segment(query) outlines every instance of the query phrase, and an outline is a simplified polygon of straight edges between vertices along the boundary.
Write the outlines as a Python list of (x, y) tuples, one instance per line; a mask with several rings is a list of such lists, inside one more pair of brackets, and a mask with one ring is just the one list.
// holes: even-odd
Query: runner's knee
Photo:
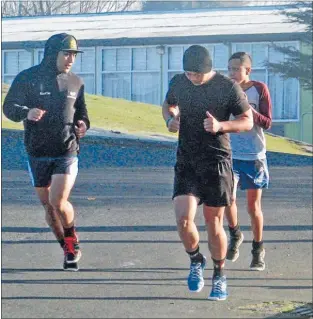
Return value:
[(262, 214), (261, 205), (261, 203), (257, 201), (258, 202), (249, 203), (247, 207), (247, 208), (249, 215), (253, 217), (254, 216), (258, 216), (256, 215)]
[(183, 230), (187, 229), (194, 224), (194, 221), (185, 216), (181, 216), (176, 218), (177, 227), (181, 230), (183, 231)]
[(65, 206), (66, 206), (67, 202), (67, 201), (61, 198), (52, 197), (51, 199), (50, 197), (50, 203), (54, 209), (61, 211), (63, 211)]

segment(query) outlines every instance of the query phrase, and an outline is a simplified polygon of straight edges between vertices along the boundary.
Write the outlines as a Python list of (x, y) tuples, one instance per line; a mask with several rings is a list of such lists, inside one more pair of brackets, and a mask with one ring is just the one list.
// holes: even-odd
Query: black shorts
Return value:
[(66, 157), (46, 158), (42, 157), (38, 158), (34, 157), (28, 157), (28, 168), (30, 176), (32, 181), (32, 185), (35, 187), (46, 187), (50, 185), (51, 181), (52, 175), (57, 174), (68, 174), (72, 175), (76, 178), (78, 171), (78, 159), (76, 156)]
[(229, 206), (231, 204), (233, 187), (234, 185), (234, 178), (232, 168), (231, 161), (221, 161), (214, 163), (197, 163), (197, 165), (189, 163), (176, 163), (175, 168), (173, 199), (178, 196), (192, 194), (200, 199), (199, 206), (203, 203), (208, 206), (217, 207)]

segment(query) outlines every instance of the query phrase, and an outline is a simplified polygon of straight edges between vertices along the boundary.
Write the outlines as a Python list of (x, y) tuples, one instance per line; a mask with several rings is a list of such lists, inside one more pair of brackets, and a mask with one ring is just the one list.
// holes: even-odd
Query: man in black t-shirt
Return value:
[[(203, 204), (203, 213), (208, 232), (208, 244), (214, 266), (214, 270), (212, 282), (212, 290), (208, 298), (212, 300), (225, 300), (227, 296), (227, 289), (226, 278), (223, 272), (227, 248), (227, 238), (223, 226), (223, 218), (225, 207), (231, 204), (233, 184), (233, 179), (229, 133), (247, 131), (251, 130), (253, 125), (253, 119), (249, 104), (244, 93), (238, 84), (222, 75), (212, 70), (212, 61), (207, 49), (198, 45), (190, 46), (185, 52), (183, 59), (183, 66), (185, 73), (174, 76), (170, 83), (162, 111), (164, 119), (170, 132), (179, 132), (173, 196), (178, 231), (186, 251), (191, 258), (190, 273), (188, 279), (188, 286), (190, 291), (199, 292), (204, 287), (203, 272), (207, 259), (199, 252), (199, 233), (194, 222), (197, 206)], [(169, 108), (174, 106), (179, 109), (179, 113), (172, 117)], [(235, 116), (235, 120), (229, 121), (231, 115)]]

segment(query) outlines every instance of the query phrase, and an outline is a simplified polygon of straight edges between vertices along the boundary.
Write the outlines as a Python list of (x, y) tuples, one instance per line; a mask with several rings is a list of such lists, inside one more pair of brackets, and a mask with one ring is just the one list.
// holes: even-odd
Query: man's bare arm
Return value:
[(250, 109), (239, 115), (235, 116), (235, 120), (223, 121), (225, 122), (220, 122), (221, 127), (219, 131), (221, 132), (228, 133), (235, 133), (249, 131), (253, 128), (253, 117), (252, 110)]

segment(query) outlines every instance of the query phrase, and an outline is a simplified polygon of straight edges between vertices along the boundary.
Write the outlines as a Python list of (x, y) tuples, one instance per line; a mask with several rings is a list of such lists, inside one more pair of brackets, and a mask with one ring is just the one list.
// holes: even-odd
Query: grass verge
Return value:
[[(169, 133), (164, 124), (161, 112), (161, 108), (159, 106), (129, 101), (121, 99), (116, 99), (102, 96), (86, 94), (86, 100), (92, 128), (115, 131), (137, 135), (159, 135), (177, 137), (177, 134)], [(268, 151), (279, 152), (293, 154), (313, 156), (307, 151), (299, 144), (285, 138), (266, 134), (267, 148)], [(23, 129), (22, 123), (16, 123), (9, 121), (2, 113), (2, 128), (15, 129)], [(2, 90), (2, 102), (7, 90), (7, 85)]]

